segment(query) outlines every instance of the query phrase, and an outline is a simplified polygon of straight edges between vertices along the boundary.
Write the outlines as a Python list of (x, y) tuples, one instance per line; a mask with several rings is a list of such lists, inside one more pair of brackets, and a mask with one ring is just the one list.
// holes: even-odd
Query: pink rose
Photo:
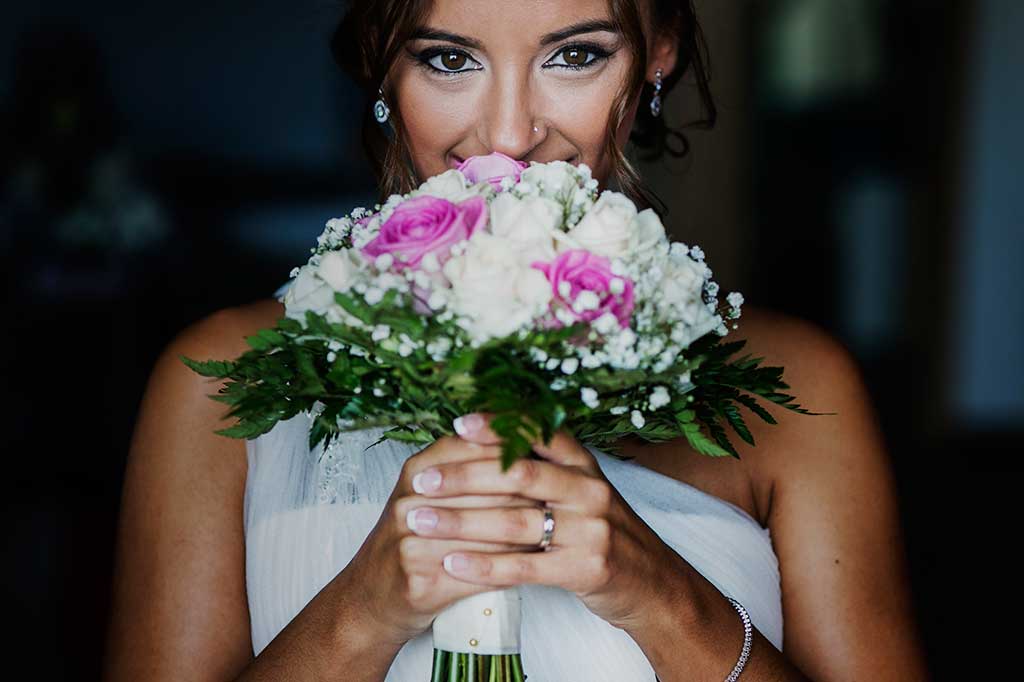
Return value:
[(473, 184), (487, 180), (496, 190), (500, 190), (501, 180), (505, 177), (510, 177), (517, 183), (523, 169), (527, 168), (529, 164), (514, 159), (500, 152), (492, 152), (491, 154), (480, 156), (472, 156), (464, 160), (457, 168), (466, 177), (469, 182)]
[(450, 257), (451, 246), (469, 237), (486, 223), (488, 214), (486, 201), (482, 197), (476, 196), (456, 204), (435, 196), (421, 195), (405, 201), (397, 206), (387, 220), (381, 225), (378, 235), (363, 247), (362, 252), (370, 261), (382, 254), (391, 254), (400, 268), (418, 268), (424, 256), (434, 254), (441, 265)]
[[(628, 277), (614, 275), (608, 258), (580, 249), (571, 249), (561, 253), (551, 262), (536, 261), (530, 264), (544, 273), (551, 285), (554, 299), (562, 302), (575, 319), (590, 322), (609, 312), (613, 314), (623, 328), (628, 327), (634, 304), (633, 283)], [(572, 307), (578, 296), (583, 291), (592, 293), (596, 299), (596, 307), (577, 310)], [(612, 293), (612, 279), (619, 279), (622, 283), (622, 292)], [(568, 288), (566, 297), (562, 295), (562, 290)]]

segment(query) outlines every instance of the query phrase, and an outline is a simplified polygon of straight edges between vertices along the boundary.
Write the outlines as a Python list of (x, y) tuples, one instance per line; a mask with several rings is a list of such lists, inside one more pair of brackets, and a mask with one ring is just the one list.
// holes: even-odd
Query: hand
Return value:
[[(468, 457), (431, 465), (440, 477), (426, 470), (417, 481), (438, 519), (436, 527), (415, 531), (423, 537), (529, 546), (527, 550), (488, 552), (460, 550), (447, 561), (446, 570), (466, 583), (496, 589), (523, 583), (551, 584), (576, 593), (591, 611), (616, 627), (630, 631), (643, 626), (652, 615), (651, 603), (673, 596), (686, 563), (631, 508), (603, 474), (595, 457), (568, 433), (560, 429), (547, 446), (538, 440), (532, 447), (543, 459), (519, 459), (505, 472), (501, 471), (500, 453), (492, 449), (478, 450), (479, 457)], [(508, 508), (437, 508), (455, 495), (517, 495), (534, 501), (531, 506)], [(485, 449), (501, 441), (489, 427), (488, 415), (467, 415), (456, 421), (461, 438)], [(537, 551), (543, 530), (542, 500), (554, 511), (555, 527), (549, 551)], [(435, 481), (436, 487), (422, 487), (422, 483)], [(459, 554), (466, 560), (461, 569)]]
[(429, 628), (436, 614), (452, 603), (468, 596), (493, 590), (487, 585), (467, 583), (448, 574), (442, 566), (443, 557), (451, 552), (471, 550), (482, 554), (525, 549), (521, 544), (467, 539), (429, 539), (415, 535), (408, 525), (410, 511), (428, 504), (432, 507), (466, 508), (479, 507), (494, 508), (532, 506), (534, 501), (503, 493), (450, 496), (443, 500), (430, 500), (415, 492), (412, 485), (413, 477), (431, 467), (451, 466), (475, 460), (498, 461), (500, 446), (475, 444), (455, 436), (441, 438), (406, 460), (394, 489), (378, 521), (353, 558), (336, 579), (347, 582), (343, 594), (358, 595), (358, 611), (377, 622), (379, 635), (394, 643), (404, 643)]

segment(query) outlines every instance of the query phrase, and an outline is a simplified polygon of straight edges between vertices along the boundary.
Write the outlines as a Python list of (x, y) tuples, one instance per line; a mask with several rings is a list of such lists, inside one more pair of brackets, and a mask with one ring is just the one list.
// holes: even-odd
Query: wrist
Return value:
[(359, 597), (363, 592), (336, 580), (331, 586), (337, 596), (333, 601), (335, 605), (331, 612), (331, 620), (329, 630), (333, 646), (347, 658), (355, 657), (355, 660), (381, 659), (390, 662), (409, 639), (393, 627), (379, 618), (377, 611)]
[(743, 624), (731, 604), (717, 588), (687, 562), (683, 561), (684, 567), (676, 570), (659, 591), (644, 619), (637, 627), (627, 630), (643, 651), (662, 682), (680, 679), (716, 679), (721, 672), (722, 680), (735, 663), (743, 640)]
[(677, 638), (681, 635), (700, 631), (706, 626), (710, 615), (705, 603), (706, 597), (696, 578), (704, 579), (694, 568), (684, 561), (680, 560), (679, 565), (672, 566), (667, 575), (651, 590), (653, 597), (648, 600), (641, 617), (632, 626), (624, 628), (635, 640), (663, 641), (667, 638)]

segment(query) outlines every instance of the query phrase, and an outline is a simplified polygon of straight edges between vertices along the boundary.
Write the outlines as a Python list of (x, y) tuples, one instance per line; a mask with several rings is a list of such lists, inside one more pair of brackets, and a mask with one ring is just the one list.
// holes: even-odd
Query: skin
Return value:
[[(494, 437), (486, 425), (438, 441), (408, 459), (379, 521), (351, 561), (254, 660), (245, 591), (243, 505), (246, 470), (245, 443), (217, 436), (224, 407), (206, 397), (218, 388), (177, 361), (180, 354), (199, 359), (235, 357), (246, 349), (244, 337), (273, 324), (284, 312), (278, 301), (268, 300), (218, 312), (184, 330), (169, 344), (155, 366), (141, 406), (126, 469), (105, 680), (341, 679), (381, 681), (401, 644), (425, 629), (441, 607), (470, 594), (512, 584), (543, 583), (570, 589), (594, 612), (633, 635), (662, 680), (722, 680), (735, 664), (743, 637), (739, 617), (720, 593), (644, 524), (603, 475), (590, 453), (566, 433), (533, 447), (541, 459), (520, 462), (501, 475)], [(705, 458), (678, 441), (661, 444), (630, 443), (624, 450), (639, 463), (739, 506), (770, 530), (782, 577), (785, 652), (776, 651), (757, 630), (744, 680), (927, 680), (911, 606), (896, 493), (890, 465), (859, 370), (844, 347), (815, 326), (747, 306), (735, 337), (748, 339), (748, 351), (786, 369), (786, 379), (802, 404), (837, 415), (811, 418), (769, 406), (778, 426), (748, 420), (758, 447), (739, 445), (742, 460)], [(452, 2), (438, 2), (426, 25), (478, 39), (484, 49), (468, 51), (481, 69), (449, 79), (401, 59), (388, 78), (410, 135), (414, 163), (421, 176), (439, 173), (469, 155), (499, 151), (524, 160), (586, 162), (604, 184), (609, 168), (601, 153), (604, 116), (631, 58), (624, 48), (592, 72), (543, 70), (561, 46), (576, 41), (615, 44), (609, 34), (586, 34), (538, 50), (538, 37), (586, 18), (606, 18), (604, 2)], [(554, 509), (556, 528), (551, 552), (538, 552), (542, 499)], [(673, 68), (671, 39), (650, 43), (650, 71)], [(428, 508), (438, 515), (435, 529), (415, 529), (408, 524), (411, 511)], [(439, 490), (414, 489), (415, 476), (433, 467), (443, 474)], [(442, 559), (457, 552), (471, 559), (467, 572), (449, 573)], [(409, 45), (414, 52), (448, 43), (421, 40)], [(477, 65), (457, 58), (459, 69)]]
[[(456, 165), (468, 156), (496, 151), (526, 161), (565, 160), (575, 164), (586, 163), (603, 187), (611, 171), (603, 145), (610, 104), (626, 79), (632, 56), (622, 36), (612, 31), (588, 31), (539, 47), (542, 36), (591, 19), (611, 21), (605, 1), (597, 0), (569, 2), (532, 1), (509, 3), (442, 1), (435, 4), (424, 25), (428, 28), (477, 40), (481, 48), (470, 48), (460, 43), (435, 38), (411, 40), (385, 79), (389, 101), (397, 102), (407, 134), (411, 157), (419, 177), (430, 177)], [(645, 79), (653, 83), (658, 66), (667, 74), (675, 67), (675, 42), (670, 36), (648, 40), (649, 65)], [(640, 100), (635, 92), (617, 136), (621, 148), (626, 143)], [(522, 31), (506, 31), (507, 26), (529, 27)], [(573, 50), (579, 43), (596, 49)]]

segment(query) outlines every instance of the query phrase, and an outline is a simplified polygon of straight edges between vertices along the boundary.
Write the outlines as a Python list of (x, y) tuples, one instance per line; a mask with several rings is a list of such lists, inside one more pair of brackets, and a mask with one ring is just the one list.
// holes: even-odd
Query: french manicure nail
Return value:
[(469, 413), (456, 418), (453, 422), (453, 427), (460, 436), (464, 436), (476, 431), (482, 426), (484, 421), (481, 415), (474, 413)]
[(449, 554), (444, 557), (443, 564), (446, 570), (457, 572), (466, 570), (469, 566), (469, 560), (465, 555), (459, 554)]
[(407, 515), (407, 526), (414, 532), (436, 528), (438, 521), (438, 516), (437, 512), (429, 508), (416, 508), (409, 511)]
[(415, 492), (419, 493), (430, 492), (438, 490), (441, 484), (442, 475), (436, 468), (430, 468), (415, 475), (412, 481), (412, 485)]

